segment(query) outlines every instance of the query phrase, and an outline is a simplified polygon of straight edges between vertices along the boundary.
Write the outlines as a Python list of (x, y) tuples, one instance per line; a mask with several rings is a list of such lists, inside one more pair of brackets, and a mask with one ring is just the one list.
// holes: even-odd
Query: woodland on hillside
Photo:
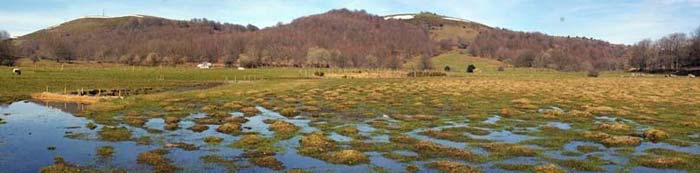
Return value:
[(14, 65), (14, 61), (16, 60), (15, 53), (16, 48), (14, 46), (11, 39), (10, 38), (10, 34), (6, 31), (4, 31), (0, 30), (0, 65), (10, 66)]
[[(689, 68), (700, 66), (700, 28), (689, 36), (681, 33), (674, 33), (655, 41), (644, 40), (632, 46), (612, 44), (605, 41), (582, 37), (570, 37), (552, 36), (536, 32), (521, 32), (489, 27), (475, 22), (448, 20), (434, 13), (420, 13), (412, 20), (386, 20), (382, 17), (362, 11), (338, 9), (326, 13), (302, 17), (289, 23), (261, 29), (253, 25), (241, 25), (215, 22), (205, 19), (193, 19), (189, 21), (180, 21), (148, 16), (109, 18), (84, 18), (65, 23), (59, 26), (42, 30), (16, 39), (4, 39), (0, 45), (2, 65), (12, 65), (17, 56), (28, 57), (34, 60), (47, 59), (63, 62), (69, 62), (74, 60), (118, 63), (149, 66), (164, 65), (175, 65), (185, 63), (216, 62), (231, 66), (257, 67), (264, 66), (398, 68), (411, 59), (429, 62), (428, 58), (446, 51), (461, 49), (474, 56), (493, 58), (520, 67), (534, 67), (549, 68), (565, 71), (633, 69), (648, 72), (679, 72)], [(474, 34), (471, 38), (463, 38), (457, 34), (437, 41), (430, 33), (448, 25), (457, 26)], [(432, 67), (426, 65), (419, 68), (428, 69)]]
[(115, 62), (136, 65), (173, 65), (188, 62), (218, 62), (230, 65), (238, 63), (245, 67), (271, 66), (368, 67), (397, 68), (408, 58), (419, 56), (432, 56), (432, 44), (425, 32), (414, 26), (400, 21), (388, 21), (379, 16), (369, 14), (363, 11), (353, 11), (341, 9), (318, 15), (314, 15), (297, 19), (289, 24), (281, 24), (260, 30), (251, 24), (247, 26), (228, 24), (222, 24), (202, 19), (187, 21), (176, 21), (153, 17), (133, 18), (125, 18), (110, 24), (93, 24), (91, 20), (107, 20), (105, 19), (81, 19), (29, 35), (21, 45), (22, 56), (63, 61), (82, 60), (104, 62)]
[(563, 71), (602, 70), (613, 70), (622, 68), (624, 61), (622, 58), (625, 50), (625, 46), (611, 44), (607, 42), (588, 38), (556, 37), (538, 33), (516, 32), (503, 29), (495, 29), (481, 32), (467, 49), (473, 56), (491, 57), (514, 65), (518, 67), (538, 67), (551, 68)]
[(700, 67), (700, 27), (693, 32), (689, 36), (683, 33), (673, 33), (654, 41), (647, 39), (640, 41), (629, 48), (625, 55), (625, 56), (629, 61), (628, 63), (632, 70), (647, 72), (671, 72), (683, 74), (688, 73), (697, 73), (700, 69), (697, 68)]

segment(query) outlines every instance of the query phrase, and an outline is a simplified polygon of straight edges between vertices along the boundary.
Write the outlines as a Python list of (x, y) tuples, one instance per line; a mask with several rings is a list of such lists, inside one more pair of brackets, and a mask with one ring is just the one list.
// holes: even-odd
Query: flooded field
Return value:
[[(140, 117), (125, 115), (121, 124), (103, 125), (88, 118), (78, 116), (85, 105), (66, 103), (44, 103), (21, 101), (0, 107), (3, 122), (0, 126), (0, 165), (4, 172), (26, 172), (66, 170), (99, 170), (141, 172), (145, 170), (168, 172), (269, 172), (283, 170), (298, 170), (318, 172), (460, 172), (482, 171), (487, 172), (574, 171), (615, 172), (620, 171), (643, 172), (675, 172), (696, 171), (700, 150), (697, 134), (691, 134), (684, 140), (665, 142), (652, 140), (648, 127), (627, 119), (601, 115), (590, 120), (595, 129), (605, 129), (606, 133), (598, 131), (592, 132), (567, 122), (527, 120), (495, 114), (484, 118), (470, 117), (444, 119), (426, 115), (382, 115), (342, 121), (281, 110), (281, 114), (260, 105), (245, 109), (217, 114), (208, 109), (181, 117)], [(546, 107), (537, 111), (543, 114), (550, 110), (567, 111), (557, 107)]]

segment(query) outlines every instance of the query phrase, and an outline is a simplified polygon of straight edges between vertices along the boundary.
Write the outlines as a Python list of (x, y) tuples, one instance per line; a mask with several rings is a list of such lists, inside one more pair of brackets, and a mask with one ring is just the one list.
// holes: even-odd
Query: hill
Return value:
[[(150, 65), (157, 64), (157, 60), (170, 62), (212, 60), (222, 54), (234, 54), (238, 47), (244, 46), (241, 42), (246, 33), (258, 30), (253, 26), (246, 26), (216, 22), (205, 19), (195, 19), (188, 21), (181, 21), (149, 16), (136, 15), (110, 18), (82, 18), (67, 22), (60, 25), (35, 32), (21, 37), (21, 50), (25, 56), (61, 61), (82, 60)], [(150, 53), (152, 56), (148, 62), (144, 62)]]
[(426, 33), (417, 27), (403, 22), (386, 20), (379, 16), (369, 14), (363, 11), (352, 11), (345, 9), (340, 9), (321, 14), (301, 17), (288, 24), (284, 24), (259, 30), (255, 27), (215, 22), (204, 19), (195, 19), (188, 21), (180, 21), (148, 16), (129, 16), (109, 18), (84, 18), (75, 20), (21, 37), (19, 42), (23, 55), (30, 57), (60, 61), (83, 60), (105, 62), (116, 62), (141, 65), (176, 64), (186, 62), (199, 62), (204, 61), (219, 62), (231, 65), (238, 63), (244, 66), (302, 66), (375, 67), (398, 68), (405, 58), (431, 53), (432, 43)]
[(385, 19), (401, 20), (419, 26), (430, 33), (431, 39), (435, 41), (442, 50), (457, 50), (461, 49), (473, 56), (486, 57), (499, 60), (520, 67), (541, 67), (567, 71), (593, 70), (591, 69), (606, 70), (621, 69), (625, 61), (623, 56), (627, 46), (613, 44), (600, 40), (582, 37), (569, 37), (553, 36), (535, 32), (522, 32), (490, 27), (473, 21), (424, 12), (416, 14), (401, 14), (385, 16)]
[(566, 71), (622, 69), (625, 60), (623, 56), (627, 47), (589, 38), (552, 36), (540, 33), (521, 32), (487, 26), (473, 21), (429, 13), (405, 14), (378, 16), (362, 11), (339, 9), (320, 14), (301, 17), (289, 23), (261, 29), (251, 25), (246, 26), (199, 19), (184, 21), (138, 15), (106, 18), (102, 17), (90, 17), (75, 20), (21, 37), (17, 41), (23, 56), (39, 59), (50, 59), (58, 61), (84, 60), (103, 62), (115, 62), (137, 65), (152, 65), (207, 61), (223, 63), (229, 65), (239, 64), (246, 67), (267, 66), (355, 67), (398, 68), (413, 58), (432, 57), (444, 52), (459, 51), (473, 56), (490, 58), (519, 67), (543, 67)]

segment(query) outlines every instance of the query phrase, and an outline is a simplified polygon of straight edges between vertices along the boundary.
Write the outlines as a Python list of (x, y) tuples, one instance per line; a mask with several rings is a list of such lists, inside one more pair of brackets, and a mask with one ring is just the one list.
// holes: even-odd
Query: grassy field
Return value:
[(28, 98), (29, 94), (44, 91), (60, 93), (74, 91), (82, 89), (105, 89), (142, 88), (146, 87), (171, 89), (205, 83), (227, 83), (239, 81), (262, 80), (307, 78), (312, 77), (314, 70), (310, 69), (276, 68), (270, 68), (239, 70), (232, 68), (196, 69), (194, 65), (174, 67), (144, 67), (109, 64), (82, 63), (62, 64), (49, 61), (42, 61), (34, 63), (22, 59), (17, 66), (22, 70), (22, 75), (18, 76), (12, 73), (13, 67), (0, 67), (0, 71), (6, 72), (0, 74), (0, 97), (0, 101), (9, 101)]
[[(576, 151), (565, 150), (565, 145), (578, 141), (600, 144), (614, 155), (629, 158), (629, 163), (611, 163), (619, 167), (618, 171), (624, 171), (637, 166), (691, 171), (700, 169), (696, 154), (683, 152), (673, 155), (667, 153), (668, 148), (649, 148), (635, 153), (636, 146), (663, 143), (675, 147), (696, 146), (700, 138), (692, 136), (700, 132), (700, 80), (687, 78), (666, 78), (658, 76), (632, 77), (624, 72), (603, 72), (599, 78), (589, 78), (582, 72), (559, 72), (545, 69), (509, 68), (499, 72), (500, 62), (458, 54), (447, 54), (436, 57), (433, 62), (438, 68), (448, 64), (455, 70), (446, 77), (409, 78), (401, 76), (402, 71), (342, 70), (324, 70), (328, 77), (311, 77), (313, 70), (285, 69), (260, 69), (239, 71), (228, 69), (201, 70), (185, 67), (135, 67), (112, 65), (97, 67), (86, 67), (82, 65), (67, 65), (62, 69), (55, 64), (41, 65), (36, 68), (23, 64), (26, 73), (21, 76), (2, 75), (1, 95), (10, 96), (42, 91), (47, 86), (58, 89), (64, 87), (151, 87), (182, 86), (195, 83), (228, 81), (246, 76), (262, 76), (265, 80), (250, 80), (235, 82), (204, 90), (172, 91), (104, 101), (89, 106), (87, 111), (81, 114), (101, 124), (130, 124), (129, 119), (168, 117), (185, 117), (191, 113), (204, 112), (212, 122), (229, 122), (227, 126), (240, 128), (226, 118), (229, 112), (255, 113), (253, 106), (261, 106), (289, 117), (300, 115), (310, 117), (312, 122), (323, 122), (314, 125), (321, 133), (302, 134), (292, 133), (283, 136), (303, 135), (302, 139), (313, 140), (307, 145), (302, 141), (301, 154), (334, 163), (354, 162), (366, 162), (362, 152), (380, 152), (386, 157), (406, 161), (440, 159), (459, 160), (474, 163), (494, 162), (499, 169), (529, 171), (547, 169), (561, 169), (581, 171), (603, 171), (605, 165), (611, 164), (610, 158), (593, 153), (603, 149), (596, 146), (583, 145)], [(377, 129), (372, 135), (389, 135), (391, 142), (369, 142), (367, 134), (358, 134), (356, 127), (341, 127), (348, 123), (364, 123)], [(478, 155), (467, 149), (444, 146), (433, 141), (414, 139), (415, 133), (432, 139), (464, 143), (469, 148), (479, 148), (489, 151), (489, 155)], [(477, 138), (463, 134), (470, 133), (477, 136), (503, 132), (526, 136), (524, 140), (513, 142)], [(250, 150), (268, 150), (279, 138), (263, 139), (258, 136), (245, 136), (254, 140), (264, 140), (266, 145), (257, 146), (235, 143), (231, 146)], [(430, 167), (444, 171), (476, 169), (456, 162), (431, 162)], [(501, 161), (518, 157), (530, 157), (548, 164), (509, 164)], [(334, 132), (351, 137), (353, 141), (345, 143), (326, 139), (323, 134)], [(415, 159), (394, 155), (393, 151), (411, 150), (419, 154)], [(584, 160), (555, 157), (545, 151), (552, 151), (573, 156), (586, 156)], [(473, 74), (462, 73), (465, 64), (474, 64), (481, 70)], [(313, 148), (329, 147), (323, 143), (343, 143), (345, 147), (330, 147), (318, 151)], [(344, 155), (358, 156), (358, 160), (345, 160)], [(558, 127), (549, 123), (563, 123), (571, 128)], [(455, 124), (463, 124), (467, 127), (450, 127)], [(617, 119), (608, 123), (605, 117)], [(381, 120), (386, 116), (395, 121)], [(497, 121), (489, 121), (497, 115)]]

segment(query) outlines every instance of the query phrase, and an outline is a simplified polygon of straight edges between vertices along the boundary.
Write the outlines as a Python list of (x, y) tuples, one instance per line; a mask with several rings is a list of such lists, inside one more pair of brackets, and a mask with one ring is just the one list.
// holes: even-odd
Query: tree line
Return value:
[(10, 66), (14, 65), (15, 61), (18, 58), (14, 55), (16, 54), (14, 45), (13, 45), (10, 34), (6, 31), (2, 30), (0, 30), (0, 65), (9, 66)]
[(642, 40), (631, 46), (629, 48), (625, 55), (628, 59), (627, 63), (631, 71), (654, 72), (666, 72), (681, 73), (681, 74), (700, 71), (700, 69), (692, 69), (700, 67), (700, 26), (688, 35), (684, 33), (673, 33), (665, 36), (657, 40), (652, 40), (648, 39)]
[[(675, 72), (692, 67), (700, 67), (700, 28), (689, 36), (682, 33), (674, 33), (655, 41), (643, 40), (632, 46), (620, 45), (585, 37), (570, 37), (552, 36), (536, 32), (521, 32), (489, 27), (475, 23), (464, 25), (455, 21), (444, 20), (435, 14), (418, 15), (422, 20), (385, 20), (380, 16), (373, 15), (361, 10), (337, 9), (320, 14), (301, 17), (291, 22), (261, 29), (253, 25), (241, 25), (215, 22), (204, 18), (182, 21), (153, 17), (85, 18), (68, 22), (56, 27), (42, 30), (19, 38), (17, 47), (11, 43), (12, 39), (4, 39), (0, 44), (0, 58), (2, 65), (12, 65), (17, 56), (28, 57), (33, 60), (46, 59), (64, 62), (78, 60), (150, 66), (205, 62), (216, 62), (231, 66), (238, 65), (246, 67), (275, 66), (302, 67), (342, 67), (400, 68), (410, 59), (419, 58), (421, 69), (430, 69), (430, 57), (454, 48), (465, 49), (474, 56), (489, 57), (520, 67), (533, 67), (550, 68), (565, 71), (634, 69), (647, 72)], [(454, 38), (434, 42), (429, 33), (431, 28), (453, 23), (474, 29), (477, 33), (474, 39)]]
[(476, 38), (468, 47), (468, 51), (474, 56), (491, 57), (508, 63), (518, 67), (533, 67), (550, 68), (565, 71), (600, 70), (613, 70), (623, 68), (625, 46), (612, 44), (607, 42), (590, 38), (580, 37), (567, 37), (551, 36), (536, 32), (519, 32), (496, 28), (496, 29), (480, 31)]
[(409, 58), (419, 56), (430, 56), (435, 53), (432, 48), (432, 42), (426, 32), (412, 25), (397, 21), (388, 21), (379, 16), (369, 14), (364, 11), (353, 11), (345, 9), (340, 9), (321, 14), (302, 17), (289, 23), (261, 29), (253, 25), (247, 26), (215, 22), (205, 19), (195, 19), (188, 21), (177, 21), (154, 17), (128, 17), (104, 19), (84, 18), (65, 23), (57, 27), (47, 29), (24, 36), (19, 49), (22, 56), (38, 59), (49, 59), (61, 62), (69, 62), (75, 60), (121, 63), (136, 65), (173, 65), (191, 62), (219, 62), (230, 66), (237, 64), (248, 67), (269, 66), (281, 66), (350, 67), (398, 68)]

